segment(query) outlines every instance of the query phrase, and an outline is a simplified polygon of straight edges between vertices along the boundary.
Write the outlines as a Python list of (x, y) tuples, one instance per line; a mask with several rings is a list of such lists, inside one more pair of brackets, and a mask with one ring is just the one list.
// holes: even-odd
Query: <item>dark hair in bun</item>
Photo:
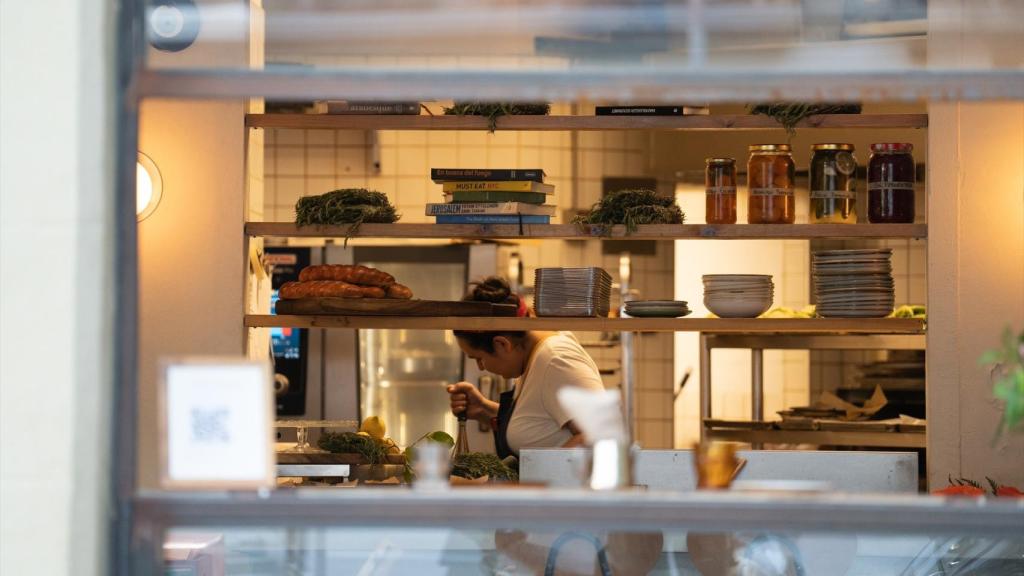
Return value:
[(508, 282), (503, 278), (496, 276), (491, 276), (481, 281), (470, 283), (470, 292), (462, 299), (468, 301), (477, 301), (488, 302), (498, 304), (519, 304), (519, 297), (511, 292), (511, 288)]
[[(520, 305), (520, 297), (512, 293), (511, 288), (507, 280), (497, 276), (491, 276), (481, 281), (470, 283), (470, 289), (462, 301), (471, 301), (488, 302), (496, 304), (507, 304)], [(502, 336), (517, 344), (521, 343), (525, 336), (525, 331), (488, 331), (484, 332), (455, 330), (453, 335), (462, 340), (472, 348), (484, 351), (490, 354), (495, 352), (493, 341), (495, 337)]]

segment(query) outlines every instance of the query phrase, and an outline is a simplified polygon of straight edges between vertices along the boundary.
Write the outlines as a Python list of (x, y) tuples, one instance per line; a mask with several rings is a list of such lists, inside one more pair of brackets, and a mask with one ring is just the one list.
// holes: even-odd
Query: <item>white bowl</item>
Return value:
[(770, 300), (722, 301), (705, 299), (705, 306), (713, 313), (717, 316), (724, 318), (754, 318), (764, 313), (771, 307), (772, 301)]

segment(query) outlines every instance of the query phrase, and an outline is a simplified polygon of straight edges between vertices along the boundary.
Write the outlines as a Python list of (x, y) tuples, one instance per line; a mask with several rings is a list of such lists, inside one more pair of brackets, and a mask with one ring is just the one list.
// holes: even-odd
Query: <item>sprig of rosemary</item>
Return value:
[(362, 223), (393, 223), (400, 219), (400, 215), (390, 203), (386, 195), (380, 192), (363, 189), (340, 189), (319, 195), (300, 198), (295, 205), (296, 223), (299, 227), (311, 225), (330, 225), (351, 224), (346, 232), (345, 244), (349, 238), (357, 233)]
[(337, 432), (323, 431), (318, 440), (318, 447), (333, 453), (356, 454), (363, 456), (370, 465), (385, 464), (387, 456), (387, 446), (372, 437), (350, 432)]
[(607, 225), (606, 234), (611, 234), (611, 226), (618, 224), (625, 225), (627, 234), (635, 232), (641, 224), (683, 224), (685, 216), (672, 197), (659, 195), (652, 189), (627, 189), (609, 193), (596, 203), (589, 212), (577, 215), (572, 221), (579, 225)]
[(451, 474), (465, 479), (476, 479), (487, 475), (490, 480), (518, 480), (518, 474), (506, 465), (494, 454), (478, 452), (472, 452), (465, 454), (458, 455), (453, 458)]
[(550, 113), (550, 104), (546, 103), (491, 103), (469, 102), (456, 102), (450, 107), (443, 107), (444, 115), (470, 115), (485, 116), (488, 120), (488, 128), (491, 133), (495, 132), (498, 118), (507, 115), (546, 115)]
[(780, 123), (791, 138), (795, 133), (796, 124), (813, 115), (830, 114), (859, 114), (863, 107), (858, 104), (818, 104), (796, 103), (773, 103), (769, 104), (752, 105), (748, 107), (750, 113), (757, 115), (767, 115)]

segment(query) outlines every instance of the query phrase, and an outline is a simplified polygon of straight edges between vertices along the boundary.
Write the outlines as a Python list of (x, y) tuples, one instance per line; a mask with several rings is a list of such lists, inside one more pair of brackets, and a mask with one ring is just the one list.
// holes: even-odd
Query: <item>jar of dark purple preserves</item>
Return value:
[(871, 152), (868, 168), (868, 221), (874, 223), (913, 223), (915, 218), (915, 199), (914, 195), (915, 173), (915, 166), (912, 154), (913, 146), (909, 143), (875, 143), (870, 146)]

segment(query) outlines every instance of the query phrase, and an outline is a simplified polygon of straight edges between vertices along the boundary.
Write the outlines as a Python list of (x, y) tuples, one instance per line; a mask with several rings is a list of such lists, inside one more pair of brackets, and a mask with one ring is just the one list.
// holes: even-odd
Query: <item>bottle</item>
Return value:
[(913, 223), (915, 218), (915, 166), (912, 154), (913, 146), (909, 143), (876, 143), (871, 145), (871, 154), (868, 167), (868, 221), (874, 223)]
[(707, 158), (705, 179), (706, 189), (706, 224), (736, 224), (736, 175), (735, 158)]
[(793, 223), (795, 219), (795, 200), (794, 191), (795, 167), (791, 154), (790, 146), (785, 144), (761, 144), (749, 146), (750, 156), (748, 163), (748, 224), (766, 224)]
[(812, 151), (809, 173), (810, 200), (809, 205), (809, 222), (814, 223), (857, 223), (856, 204), (856, 173), (857, 163), (853, 153), (855, 148), (852, 144), (836, 143), (834, 144), (816, 144), (811, 147)]

